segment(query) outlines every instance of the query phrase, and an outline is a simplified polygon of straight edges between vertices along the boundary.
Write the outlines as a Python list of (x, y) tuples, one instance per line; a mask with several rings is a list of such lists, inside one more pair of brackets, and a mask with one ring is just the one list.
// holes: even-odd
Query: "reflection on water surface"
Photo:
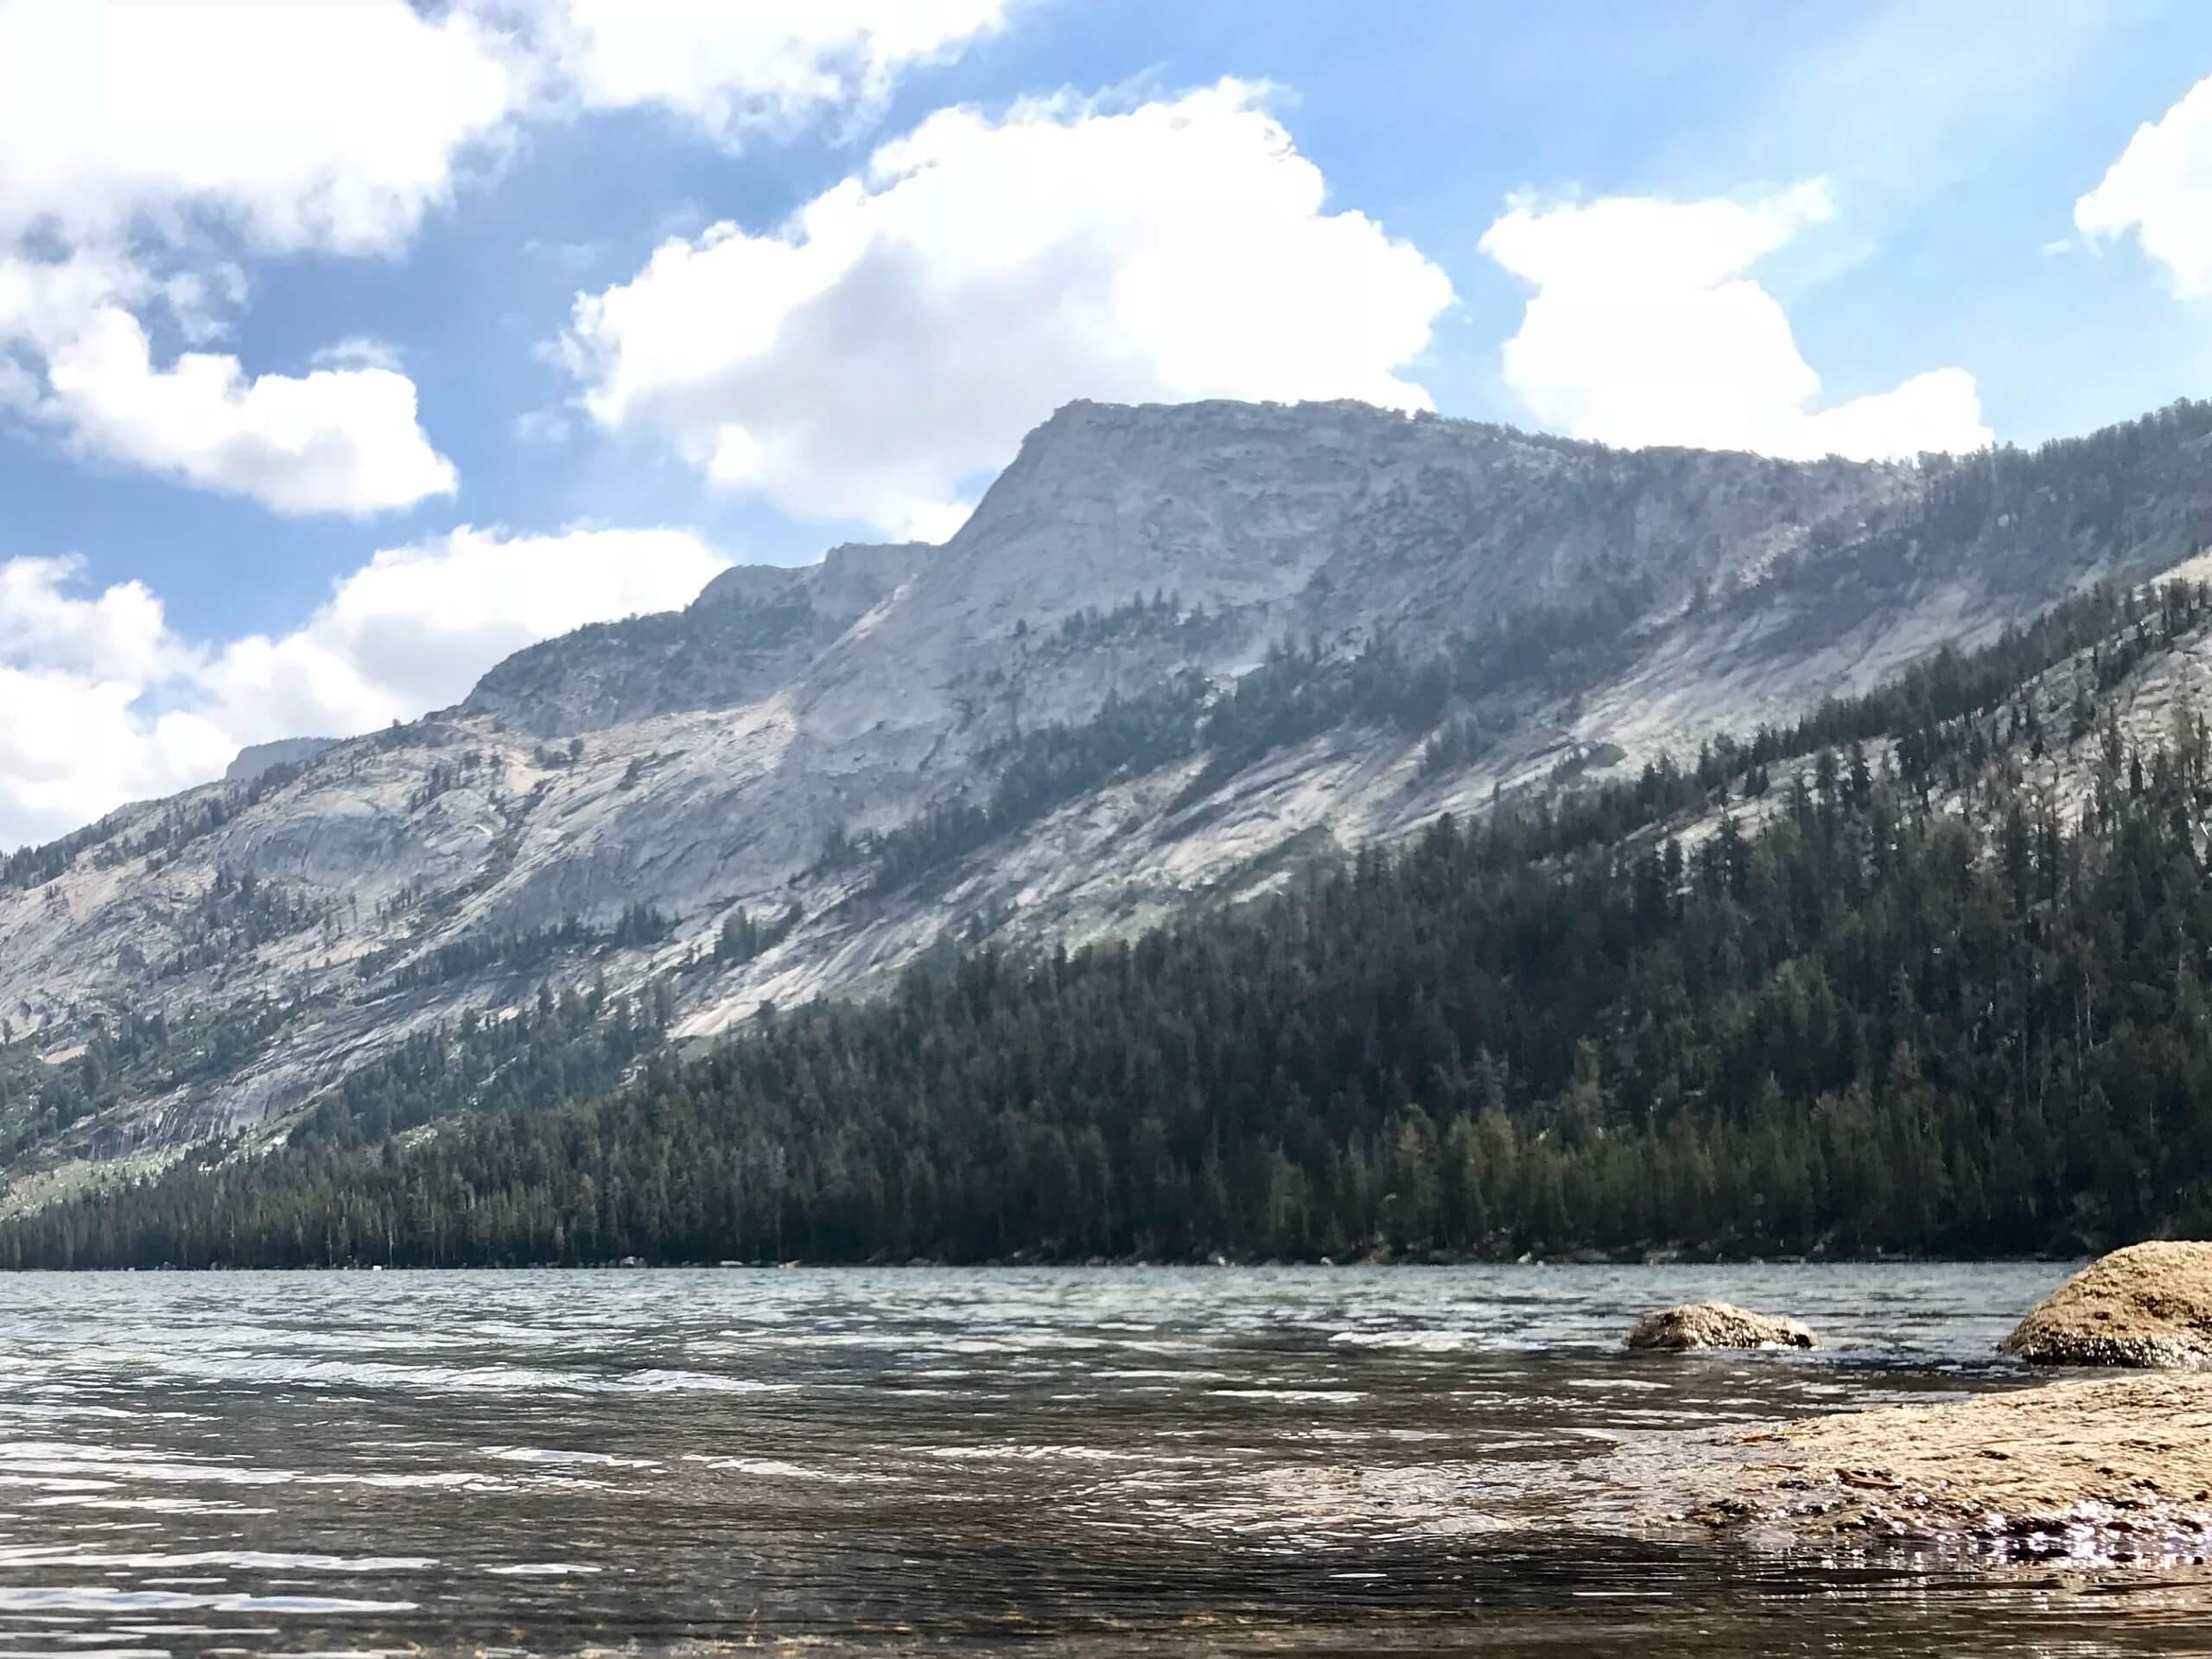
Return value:
[[(2204, 1652), (2212, 1637), (2212, 1590), (2186, 1569), (2087, 1577), (2028, 1568), (1978, 1576), (1933, 1563), (1754, 1556), (1691, 1536), (1631, 1529), (1687, 1430), (2020, 1382), (1990, 1351), (2013, 1318), (2060, 1275), (2047, 1266), (1620, 1268), (26, 1276), (0, 1280), (0, 1654), (686, 1650), (737, 1645), (1089, 1653), (1847, 1654), (2106, 1655)], [(1835, 1344), (1825, 1353), (1670, 1361), (1624, 1357), (1618, 1337), (1643, 1307), (1713, 1294), (1798, 1313)]]

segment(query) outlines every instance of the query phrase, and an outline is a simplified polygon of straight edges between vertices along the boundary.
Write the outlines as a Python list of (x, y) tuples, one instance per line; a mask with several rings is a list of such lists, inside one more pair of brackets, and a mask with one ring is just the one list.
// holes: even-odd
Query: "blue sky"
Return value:
[(211, 775), (239, 744), (299, 731), (359, 730), (448, 701), (506, 650), (596, 617), (680, 602), (724, 561), (809, 559), (836, 540), (947, 534), (1025, 429), (1071, 397), (1353, 397), (1608, 439), (1871, 454), (2044, 439), (2133, 415), (2212, 380), (2212, 10), (2177, 4), (1596, 5), (1076, 3), (1076, 0), (467, 0), (278, 8), (228, 0), (0, 0), (0, 846)]

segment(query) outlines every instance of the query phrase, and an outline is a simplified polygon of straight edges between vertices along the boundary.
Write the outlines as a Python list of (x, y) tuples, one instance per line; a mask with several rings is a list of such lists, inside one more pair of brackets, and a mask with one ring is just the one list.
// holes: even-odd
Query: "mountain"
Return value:
[(1985, 646), (2075, 594), (2158, 577), (2196, 553), (2212, 506), (2212, 408), (2195, 404), (2045, 448), (1884, 466), (1602, 447), (1351, 405), (1075, 405), (1043, 425), (944, 546), (838, 547), (812, 567), (728, 570), (684, 611), (586, 628), (499, 664), (460, 705), (404, 727), (242, 766), (226, 782), (133, 807), (0, 868), (0, 1137), (17, 1206), (167, 1162), (197, 1143), (255, 1144), (403, 1077), (418, 1099), (400, 1117), (573, 1099), (617, 1082), (665, 1042), (692, 1048), (774, 1006), (885, 989), (905, 968), (958, 945), (1081, 944), (1279, 887), (1302, 865), (1433, 823), (1638, 776), (1649, 761), (1755, 753), (1755, 737), (1951, 648)]
[[(2075, 598), (1980, 652), (1942, 654), (1888, 686), (1700, 761), (1427, 829), (1247, 905), (1214, 907), (1128, 940), (1014, 958), (986, 948), (917, 968), (886, 998), (781, 1013), (688, 1064), (658, 1054), (626, 1085), (548, 1109), (541, 1090), (445, 1117), (424, 1084), (454, 1067), (488, 1081), (571, 1029), (594, 1024), (590, 997), (566, 997), (357, 1071), (271, 1148), (182, 1162), (154, 1177), (0, 1219), (0, 1267), (575, 1265), (615, 1262), (1332, 1258), (2094, 1253), (2124, 1238), (2200, 1234), (2212, 1217), (2212, 723), (2165, 694), (2212, 650), (2212, 585), (2199, 574)], [(2138, 699), (2163, 705), (2157, 738), (2129, 737), (2120, 709)]]

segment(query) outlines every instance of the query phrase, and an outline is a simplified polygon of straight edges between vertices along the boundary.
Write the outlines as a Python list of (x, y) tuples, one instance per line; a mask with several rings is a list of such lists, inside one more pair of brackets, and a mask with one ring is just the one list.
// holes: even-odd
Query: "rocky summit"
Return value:
[[(2156, 580), (2196, 556), (2212, 517), (2212, 410), (2192, 404), (2044, 449), (1875, 465), (1662, 449), (1634, 452), (1352, 404), (1116, 406), (1075, 403), (1040, 426), (947, 543), (836, 547), (810, 567), (730, 569), (683, 611), (588, 627), (499, 664), (460, 705), (385, 732), (249, 750), (220, 783), (123, 810), (59, 842), (10, 855), (0, 884), (0, 1147), (13, 1207), (209, 1142), (273, 1136), (382, 1056), (521, 1014), (571, 1046), (541, 1073), (506, 1065), (496, 1085), (533, 1098), (600, 1085), (665, 1044), (697, 1046), (778, 1005), (865, 992), (953, 943), (1027, 949), (1121, 933), (1283, 883), (1303, 865), (1506, 801), (1524, 803), (1742, 739), (1954, 647), (1985, 645), (2075, 594)], [(2194, 645), (2099, 692), (2128, 721), (2164, 720), (2196, 663)], [(2055, 790), (2079, 779), (2081, 727), (2036, 755)], [(578, 1066), (582, 1024), (623, 1033)]]

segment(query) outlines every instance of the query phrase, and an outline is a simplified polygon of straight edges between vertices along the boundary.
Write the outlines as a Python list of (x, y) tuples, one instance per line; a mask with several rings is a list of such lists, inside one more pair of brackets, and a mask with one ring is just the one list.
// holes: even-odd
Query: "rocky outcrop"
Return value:
[(2034, 1364), (2198, 1370), (2212, 1364), (2212, 1243), (2152, 1242), (2114, 1251), (2071, 1277), (2030, 1313), (2001, 1344), (2002, 1351)]
[(1819, 1339), (1808, 1327), (1794, 1319), (1754, 1313), (1725, 1302), (1707, 1302), (1671, 1307), (1645, 1314), (1638, 1319), (1625, 1340), (1632, 1350), (1679, 1351), (1708, 1349), (1815, 1348)]
[(304, 764), (335, 745), (338, 740), (321, 737), (305, 737), (275, 741), (243, 748), (224, 773), (225, 783), (250, 783), (276, 766)]
[(1746, 1452), (1704, 1462), (1690, 1478), (1719, 1489), (1687, 1511), (1688, 1518), (1715, 1527), (1758, 1529), (1799, 1543), (1840, 1537), (1868, 1545), (1953, 1546), (1981, 1553), (2088, 1560), (2203, 1554), (2212, 1527), (2212, 1376), (2114, 1377), (2059, 1383), (1936, 1405), (1887, 1408), (1816, 1417), (1735, 1440)]
[(539, 738), (570, 737), (684, 713), (751, 706), (802, 683), (817, 658), (911, 576), (936, 549), (925, 544), (847, 545), (803, 568), (741, 564), (716, 575), (686, 609), (593, 625), (520, 651), (486, 673), (459, 709)]

